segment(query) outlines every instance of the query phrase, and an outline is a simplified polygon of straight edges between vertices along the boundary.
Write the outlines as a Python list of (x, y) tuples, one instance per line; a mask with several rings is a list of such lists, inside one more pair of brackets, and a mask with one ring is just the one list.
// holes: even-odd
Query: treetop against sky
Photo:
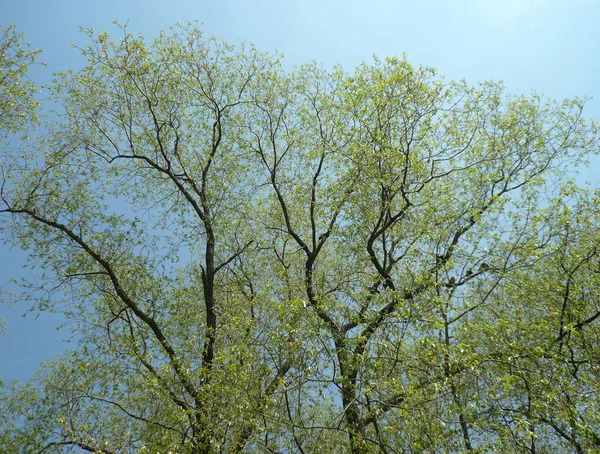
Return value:
[[(1, 214), (4, 236), (25, 248), (38, 273), (15, 298), (20, 307), (59, 311), (76, 343), (25, 384), (4, 387), (1, 403), (0, 443), (12, 450), (118, 452), (418, 452), (429, 451), (586, 452), (599, 446), (598, 382), (598, 193), (571, 180), (571, 170), (598, 154), (598, 125), (585, 116), (585, 99), (554, 101), (538, 94), (511, 94), (501, 83), (456, 81), (402, 58), (381, 58), (346, 69), (327, 65), (284, 66), (275, 55), (244, 44), (229, 45), (191, 24), (143, 38), (122, 28), (109, 33), (88, 31), (89, 42), (80, 46), (85, 59), (75, 71), (58, 74), (47, 94), (62, 113), (34, 122), (28, 79), (15, 62), (16, 73), (3, 86), (4, 105), (22, 107), (2, 112), (4, 137), (13, 139), (2, 148)], [(37, 129), (20, 143), (8, 134)]]

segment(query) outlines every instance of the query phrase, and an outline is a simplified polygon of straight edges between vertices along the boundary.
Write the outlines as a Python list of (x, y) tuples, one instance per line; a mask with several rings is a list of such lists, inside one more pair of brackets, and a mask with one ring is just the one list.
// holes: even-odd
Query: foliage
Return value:
[(26, 76), (29, 66), (33, 64), (39, 52), (30, 50), (28, 45), (23, 45), (23, 36), (16, 31), (13, 25), (1, 30), (0, 43), (0, 121), (2, 136), (23, 131), (26, 126), (36, 119), (36, 110), (38, 103), (34, 97), (36, 86), (28, 80)]
[(549, 101), (538, 95), (510, 96), (496, 83), (447, 82), (434, 71), (394, 58), (361, 65), (352, 73), (311, 64), (285, 72), (277, 57), (203, 36), (200, 29), (181, 25), (149, 42), (124, 30), (119, 41), (87, 30), (92, 43), (82, 51), (89, 63), (82, 71), (59, 74), (52, 91), (66, 113), (47, 129), (42, 143), (25, 156), (2, 156), (2, 214), (13, 240), (30, 251), (32, 264), (44, 273), (19, 296), (40, 310), (63, 310), (81, 347), (48, 364), (28, 385), (4, 391), (1, 445), (36, 452), (268, 452), (584, 452), (600, 448), (599, 377), (599, 194), (576, 188), (564, 172), (598, 150), (598, 127), (582, 118), (583, 100)]

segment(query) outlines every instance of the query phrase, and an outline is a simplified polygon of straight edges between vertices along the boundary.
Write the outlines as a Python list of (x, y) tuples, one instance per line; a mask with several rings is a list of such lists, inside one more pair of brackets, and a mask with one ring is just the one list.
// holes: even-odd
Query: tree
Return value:
[(308, 65), (286, 72), (277, 59), (244, 44), (236, 47), (210, 37), (190, 24), (160, 35), (150, 43), (125, 31), (120, 41), (89, 31), (86, 68), (59, 76), (52, 93), (65, 112), (24, 156), (2, 156), (1, 212), (12, 241), (28, 249), (42, 275), (18, 296), (40, 310), (61, 310), (80, 345), (50, 364), (26, 386), (4, 392), (2, 445), (37, 452), (289, 452), (444, 452), (475, 451), (582, 452), (600, 446), (600, 419), (594, 393), (598, 391), (598, 195), (575, 188), (563, 171), (597, 151), (598, 127), (582, 118), (583, 100), (551, 102), (538, 95), (509, 96), (498, 83), (445, 82), (435, 71), (394, 58), (361, 65), (352, 73)]

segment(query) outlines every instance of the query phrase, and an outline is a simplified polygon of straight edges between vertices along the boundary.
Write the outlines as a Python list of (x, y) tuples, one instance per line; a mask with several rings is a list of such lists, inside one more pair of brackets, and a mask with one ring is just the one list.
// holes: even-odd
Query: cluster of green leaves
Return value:
[(32, 264), (44, 273), (19, 296), (38, 309), (63, 311), (80, 347), (49, 364), (27, 386), (6, 387), (1, 404), (0, 443), (16, 451), (25, 446), (31, 452), (288, 452), (308, 453), (515, 452), (582, 452), (600, 448), (598, 326), (599, 317), (598, 194), (579, 189), (565, 179), (565, 170), (598, 151), (598, 127), (582, 118), (583, 100), (555, 103), (538, 96), (510, 96), (496, 83), (447, 82), (434, 71), (394, 58), (362, 65), (350, 74), (339, 68), (328, 71), (312, 63), (286, 72), (277, 57), (203, 36), (201, 30), (192, 25), (176, 27), (149, 42), (124, 30), (120, 40), (88, 30), (91, 44), (82, 51), (89, 61), (84, 70), (59, 75), (51, 90), (66, 113), (52, 125), (35, 151), (25, 156), (3, 153), (0, 209), (13, 240), (30, 251)]
[(23, 37), (12, 25), (6, 28), (1, 29), (0, 44), (0, 116), (1, 134), (0, 138), (4, 139), (7, 134), (15, 134), (23, 131), (26, 127), (37, 119), (36, 114), (38, 103), (34, 96), (36, 89), (35, 85), (26, 78), (29, 66), (33, 64), (40, 51), (30, 50), (29, 45), (23, 43)]

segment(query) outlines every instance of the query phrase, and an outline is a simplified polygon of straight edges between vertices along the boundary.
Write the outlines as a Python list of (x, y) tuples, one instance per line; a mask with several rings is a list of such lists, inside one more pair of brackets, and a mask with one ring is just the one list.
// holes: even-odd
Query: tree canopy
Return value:
[[(598, 125), (583, 118), (584, 99), (553, 101), (538, 95), (508, 95), (500, 83), (447, 81), (431, 68), (413, 66), (404, 58), (375, 59), (350, 71), (310, 64), (287, 70), (274, 55), (206, 36), (194, 24), (175, 27), (151, 40), (123, 31), (117, 39), (90, 30), (84, 69), (59, 74), (50, 90), (61, 112), (44, 122), (40, 137), (23, 142), (19, 153), (5, 147), (1, 152), (0, 217), (6, 240), (28, 250), (39, 276), (15, 298), (37, 311), (62, 311), (78, 346), (46, 365), (27, 385), (4, 386), (0, 408), (0, 445), (12, 452), (268, 453), (585, 452), (600, 449), (600, 237), (600, 192), (575, 186), (568, 173), (598, 151)], [(3, 40), (2, 68), (18, 66), (3, 79), (0, 115), (2, 131), (12, 133), (23, 127), (13, 106), (31, 102), (16, 39)], [(19, 101), (4, 101), (7, 90)]]

